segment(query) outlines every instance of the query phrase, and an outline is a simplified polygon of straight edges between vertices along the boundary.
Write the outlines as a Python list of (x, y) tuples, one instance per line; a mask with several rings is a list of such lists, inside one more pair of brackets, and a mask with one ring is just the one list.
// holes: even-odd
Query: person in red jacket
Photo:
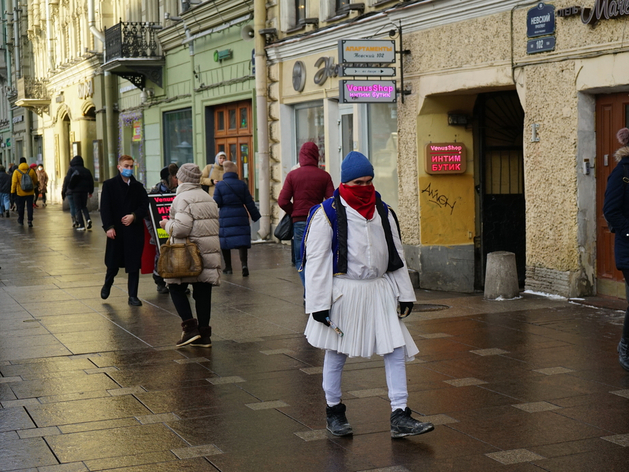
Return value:
[[(314, 142), (306, 142), (301, 148), (299, 154), (299, 167), (288, 173), (278, 199), (278, 204), (286, 213), (290, 215), (293, 223), (293, 246), (295, 266), (299, 270), (301, 266), (301, 246), (303, 234), (310, 208), (322, 202), (333, 195), (334, 186), (329, 173), (319, 168), (319, 148)], [(299, 271), (302, 284), (305, 284), (304, 273)]]

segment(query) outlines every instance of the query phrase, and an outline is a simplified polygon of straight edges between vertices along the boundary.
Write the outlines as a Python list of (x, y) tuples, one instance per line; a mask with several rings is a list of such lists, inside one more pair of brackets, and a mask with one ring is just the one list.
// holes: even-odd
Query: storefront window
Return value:
[(191, 109), (184, 109), (171, 112), (167, 112), (163, 114), (164, 136), (164, 165), (168, 165), (173, 162), (181, 165), (185, 163), (192, 163), (194, 160), (193, 155), (192, 116)]
[(318, 101), (305, 104), (301, 104), (295, 107), (296, 146), (295, 154), (293, 157), (293, 164), (298, 164), (298, 159), (299, 151), (304, 143), (309, 142), (314, 142), (319, 148), (320, 156), (319, 167), (325, 170), (325, 143), (324, 120), (324, 110), (322, 102)]
[[(130, 155), (135, 159), (135, 178), (147, 186), (146, 177), (146, 165), (144, 157), (144, 140), (143, 133), (142, 112), (130, 112), (128, 113), (121, 113), (119, 119), (119, 155), (125, 154)], [(84, 159), (87, 157), (84, 155)]]
[(397, 211), (398, 205), (398, 184), (397, 165), (398, 145), (397, 122), (397, 106), (393, 104), (380, 104), (373, 103), (368, 105), (368, 116), (369, 130), (368, 135), (369, 157), (374, 167), (374, 185), (384, 201)]

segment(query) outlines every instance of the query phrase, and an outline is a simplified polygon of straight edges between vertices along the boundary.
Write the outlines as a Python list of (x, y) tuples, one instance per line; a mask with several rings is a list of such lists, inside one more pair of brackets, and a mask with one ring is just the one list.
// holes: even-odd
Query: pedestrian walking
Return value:
[[(178, 180), (176, 176), (178, 170), (178, 166), (175, 162), (161, 169), (160, 174), (160, 181), (149, 191), (149, 195), (156, 194), (166, 194), (175, 192), (178, 185)], [(168, 294), (169, 290), (163, 278), (157, 273), (157, 265), (159, 258), (159, 252), (156, 247), (159, 243), (152, 221), (149, 215), (145, 219), (146, 227), (150, 237), (149, 242), (151, 245), (156, 246), (154, 260), (152, 277), (157, 287), (157, 291), (162, 294)]]
[[(33, 208), (38, 208), (37, 202), (39, 191), (39, 184), (34, 188), (33, 203)], [(33, 163), (28, 167), (37, 173), (37, 164)]]
[[(279, 206), (290, 216), (293, 223), (293, 250), (295, 267), (299, 270), (301, 263), (301, 244), (307, 217), (310, 209), (333, 195), (334, 187), (330, 174), (318, 167), (319, 159), (319, 148), (314, 142), (308, 142), (301, 146), (299, 154), (299, 167), (288, 173), (278, 199)], [(303, 284), (305, 283), (303, 270), (298, 273)]]
[[(174, 239), (174, 243), (184, 243), (187, 238), (198, 247), (201, 255), (203, 270), (197, 277), (175, 278), (166, 278), (172, 301), (181, 319), (182, 334), (176, 345), (179, 347), (187, 345), (202, 347), (211, 347), (211, 330), (210, 323), (212, 286), (220, 284), (221, 262), (219, 235), (219, 211), (216, 202), (201, 187), (201, 169), (195, 164), (187, 163), (182, 165), (177, 174), (179, 185), (176, 190), (177, 195), (172, 203), (168, 220), (160, 220), (160, 226)], [(195, 302), (196, 319), (194, 318), (186, 292), (189, 284), (193, 285), (192, 296)]]
[(133, 177), (134, 159), (128, 155), (120, 155), (118, 162), (118, 175), (103, 182), (100, 207), (100, 211), (103, 228), (107, 235), (107, 242), (105, 256), (106, 271), (105, 282), (101, 290), (101, 299), (107, 299), (120, 267), (124, 267), (128, 275), (128, 304), (134, 306), (141, 306), (142, 304), (138, 297), (139, 276), (141, 265), (141, 260), (144, 243), (144, 219), (148, 213), (148, 196), (143, 185)]
[(326, 415), (327, 429), (335, 436), (351, 435), (353, 431), (346, 417), (346, 406), (342, 403), (341, 380), (343, 368), (347, 357), (371, 357), (374, 353), (383, 356), (391, 409), (391, 437), (396, 438), (425, 433), (435, 428), (432, 424), (419, 422), (413, 418), (407, 404), (408, 395), (405, 364), (405, 360), (411, 360), (419, 351), (402, 319), (411, 312), (416, 297), (406, 266), (396, 218), (392, 210), (382, 202), (373, 185), (374, 168), (363, 154), (353, 151), (348, 154), (341, 164), (341, 184), (332, 197), (311, 210), (307, 225), (303, 245), (303, 258), (306, 286), (306, 312), (311, 313), (305, 331), (308, 342), (315, 347), (325, 349), (323, 372), (323, 388), (327, 404)]
[(253, 221), (258, 221), (261, 216), (249, 191), (247, 184), (238, 178), (236, 163), (225, 161), (223, 165), (224, 169), (223, 180), (217, 182), (214, 194), (214, 198), (219, 208), (219, 216), (220, 228), (219, 232), (221, 249), (225, 263), (224, 274), (233, 274), (231, 255), (231, 249), (238, 249), (242, 268), (242, 276), (246, 278), (249, 274), (248, 265), (248, 250), (251, 246), (251, 239), (250, 216)]
[(45, 170), (42, 164), (39, 164), (36, 171), (39, 183), (38, 194), (41, 195), (42, 203), (43, 207), (47, 207), (47, 186), (49, 179), (48, 175)]
[(24, 225), (25, 207), (27, 216), (28, 226), (33, 228), (33, 197), (35, 189), (38, 185), (37, 176), (35, 171), (28, 166), (26, 158), (21, 157), (19, 166), (13, 173), (12, 177), (11, 192), (14, 196), (14, 200), (16, 204), (18, 213), (18, 224)]
[(77, 155), (70, 161), (70, 167), (66, 175), (67, 185), (66, 194), (69, 189), (71, 193), (75, 208), (76, 229), (79, 231), (84, 231), (92, 228), (92, 223), (87, 206), (88, 198), (91, 198), (94, 190), (94, 180), (91, 171), (84, 166), (84, 161), (81, 155)]
[[(627, 189), (629, 181), (629, 128), (623, 128), (618, 131), (616, 136), (621, 146), (614, 154), (615, 159), (618, 163), (609, 176), (605, 193), (603, 209), (604, 217), (608, 224), (610, 231), (615, 233), (614, 244), (615, 263), (618, 270), (622, 271), (625, 281), (625, 287), (629, 301), (629, 193)], [(619, 363), (625, 370), (629, 371), (629, 306), (625, 314), (621, 338), (617, 348), (619, 355)]]
[(78, 226), (78, 222), (76, 214), (76, 208), (72, 194), (72, 190), (68, 188), (68, 185), (70, 180), (70, 176), (66, 173), (62, 186), (61, 195), (63, 200), (67, 199), (72, 222), (72, 227), (75, 228)]
[[(10, 210), (13, 211), (17, 211), (17, 206), (15, 200), (15, 196), (12, 192), (10, 195), (10, 206), (11, 204)], [(10, 162), (9, 167), (7, 172), (10, 178), (12, 179), (13, 174), (18, 167), (15, 163), (11, 163)]]
[(207, 191), (210, 196), (213, 196), (215, 189), (216, 183), (223, 179), (224, 170), (223, 165), (227, 158), (225, 152), (221, 151), (216, 154), (214, 164), (209, 164), (203, 169), (201, 181), (202, 188)]
[(0, 217), (10, 217), (10, 208), (11, 180), (10, 176), (6, 172), (6, 168), (0, 164)]

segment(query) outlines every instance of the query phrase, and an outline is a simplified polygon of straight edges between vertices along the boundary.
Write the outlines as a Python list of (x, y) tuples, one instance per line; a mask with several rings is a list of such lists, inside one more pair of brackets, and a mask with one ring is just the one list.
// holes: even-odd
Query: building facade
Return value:
[[(627, 124), (626, 93), (629, 81), (621, 71), (629, 58), (624, 31), (629, 21), (629, 9), (621, 2), (559, 0), (552, 3), (482, 0), (426, 0), (413, 2), (377, 1), (358, 4), (343, 2), (280, 2), (268, 12), (269, 99), (273, 194), (276, 198), (302, 140), (312, 140), (323, 146), (322, 163), (338, 184), (340, 159), (354, 148), (365, 153), (375, 165), (375, 185), (398, 212), (409, 266), (418, 271), (423, 288), (469, 292), (483, 288), (486, 254), (504, 250), (516, 253), (519, 281), (526, 289), (572, 297), (599, 293), (625, 297), (622, 277), (613, 266), (613, 239), (603, 221), (601, 207), (607, 176), (614, 165), (615, 131)], [(341, 81), (360, 77), (340, 77), (339, 40), (392, 40), (400, 52), (394, 64), (376, 64), (396, 68), (396, 103), (346, 103), (347, 90), (339, 90)]]

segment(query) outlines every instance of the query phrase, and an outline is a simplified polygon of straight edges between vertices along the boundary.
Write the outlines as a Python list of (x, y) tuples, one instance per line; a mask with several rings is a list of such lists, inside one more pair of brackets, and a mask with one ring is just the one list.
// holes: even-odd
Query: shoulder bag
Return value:
[(197, 246), (187, 238), (185, 243), (171, 243), (172, 235), (170, 235), (169, 240), (160, 247), (160, 255), (158, 260), (157, 271), (160, 276), (164, 278), (176, 278), (195, 277), (201, 274), (203, 268), (201, 255)]
[(279, 241), (289, 240), (293, 238), (293, 225), (292, 220), (289, 214), (285, 214), (276, 227), (274, 231), (274, 235)]

